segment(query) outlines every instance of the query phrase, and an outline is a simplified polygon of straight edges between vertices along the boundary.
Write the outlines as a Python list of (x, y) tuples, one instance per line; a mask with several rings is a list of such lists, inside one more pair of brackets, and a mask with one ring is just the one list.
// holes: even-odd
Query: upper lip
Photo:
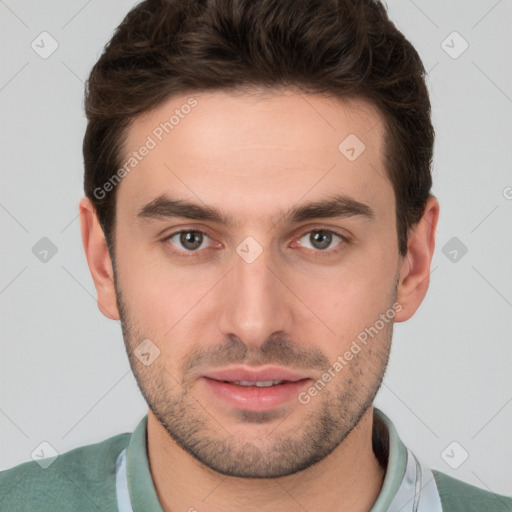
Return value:
[(297, 381), (309, 378), (305, 375), (285, 368), (274, 366), (255, 367), (241, 366), (227, 368), (208, 371), (203, 376), (214, 380), (231, 382), (244, 381), (252, 382), (273, 381)]

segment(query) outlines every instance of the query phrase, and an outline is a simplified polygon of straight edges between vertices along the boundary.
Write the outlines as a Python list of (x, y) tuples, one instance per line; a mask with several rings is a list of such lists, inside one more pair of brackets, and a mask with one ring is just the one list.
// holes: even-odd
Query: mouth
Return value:
[(272, 367), (258, 368), (239, 367), (209, 372), (203, 376), (202, 380), (206, 385), (208, 393), (222, 402), (224, 406), (228, 405), (236, 409), (252, 411), (267, 411), (284, 406), (293, 401), (304, 387), (310, 383), (311, 378), (284, 368)]

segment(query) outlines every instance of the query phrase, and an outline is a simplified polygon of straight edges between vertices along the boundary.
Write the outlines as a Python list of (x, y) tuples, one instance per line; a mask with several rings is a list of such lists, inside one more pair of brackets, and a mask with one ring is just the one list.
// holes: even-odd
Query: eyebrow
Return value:
[[(234, 225), (238, 223), (233, 216), (224, 213), (214, 207), (193, 203), (188, 201), (173, 199), (163, 194), (150, 202), (138, 211), (137, 218), (142, 221), (149, 220), (161, 220), (171, 218), (182, 218), (199, 221), (208, 221), (228, 226)], [(334, 195), (322, 200), (303, 204), (298, 206), (293, 206), (281, 216), (281, 220), (291, 224), (319, 218), (340, 218), (357, 216), (375, 221), (376, 215), (371, 207), (345, 195)]]

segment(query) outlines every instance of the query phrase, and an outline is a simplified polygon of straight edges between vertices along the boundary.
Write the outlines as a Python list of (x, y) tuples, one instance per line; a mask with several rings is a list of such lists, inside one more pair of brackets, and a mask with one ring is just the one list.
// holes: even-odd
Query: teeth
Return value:
[(250, 381), (234, 381), (233, 384), (244, 386), (268, 387), (275, 385), (280, 384), (284, 382), (283, 380), (273, 380), (269, 381), (258, 381), (254, 382)]

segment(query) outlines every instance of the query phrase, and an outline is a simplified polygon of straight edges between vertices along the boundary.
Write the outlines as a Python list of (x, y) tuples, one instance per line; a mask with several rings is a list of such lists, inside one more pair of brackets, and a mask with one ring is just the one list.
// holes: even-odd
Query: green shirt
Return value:
[[(141, 420), (133, 434), (121, 434), (99, 443), (78, 448), (61, 455), (45, 469), (36, 461), (25, 463), (0, 473), (0, 512), (49, 512), (64, 511), (81, 512), (90, 511), (113, 512), (162, 512), (149, 467), (146, 440), (147, 416)], [(401, 441), (391, 421), (379, 409), (374, 409), (373, 448), (378, 458), (386, 467), (386, 473), (382, 489), (370, 512), (512, 512), (512, 499), (483, 490), (452, 478), (440, 472), (428, 469), (421, 465), (413, 454)], [(199, 511), (202, 504), (196, 504)]]

